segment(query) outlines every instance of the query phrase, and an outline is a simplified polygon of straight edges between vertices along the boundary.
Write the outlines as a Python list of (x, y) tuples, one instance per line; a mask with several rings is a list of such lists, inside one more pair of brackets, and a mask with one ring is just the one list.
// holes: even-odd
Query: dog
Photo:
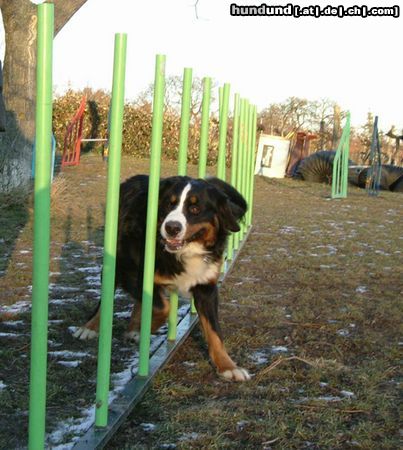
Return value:
[[(250, 379), (249, 373), (235, 364), (226, 351), (218, 318), (218, 282), (227, 238), (230, 232), (236, 232), (240, 230), (239, 224), (247, 210), (247, 203), (241, 194), (229, 184), (217, 178), (195, 179), (185, 176), (174, 176), (160, 180), (153, 302), (152, 332), (156, 332), (166, 321), (169, 311), (168, 292), (176, 291), (186, 297), (193, 297), (202, 328), (208, 345), (209, 355), (220, 376), (228, 380), (245, 381)], [(144, 266), (147, 202), (149, 178), (145, 175), (138, 175), (130, 178), (121, 184), (120, 195), (115, 285), (121, 287), (136, 300), (126, 337), (138, 342), (141, 313), (141, 298)], [(74, 333), (79, 339), (89, 339), (98, 336), (100, 309), (98, 304), (97, 310), (88, 322)]]

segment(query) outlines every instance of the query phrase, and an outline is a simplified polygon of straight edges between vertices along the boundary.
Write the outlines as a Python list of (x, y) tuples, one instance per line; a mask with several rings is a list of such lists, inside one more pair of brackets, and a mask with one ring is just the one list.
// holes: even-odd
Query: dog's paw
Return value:
[(124, 339), (127, 341), (137, 343), (135, 344), (139, 344), (140, 338), (140, 333), (137, 331), (127, 331), (124, 335)]
[(87, 328), (84, 325), (83, 327), (79, 327), (73, 334), (74, 337), (83, 340), (88, 340), (93, 339), (98, 337), (98, 332), (94, 330)]
[(222, 372), (219, 372), (219, 375), (223, 378), (230, 381), (247, 381), (251, 379), (250, 375), (246, 369), (235, 367), (237, 368), (231, 369), (229, 369)]

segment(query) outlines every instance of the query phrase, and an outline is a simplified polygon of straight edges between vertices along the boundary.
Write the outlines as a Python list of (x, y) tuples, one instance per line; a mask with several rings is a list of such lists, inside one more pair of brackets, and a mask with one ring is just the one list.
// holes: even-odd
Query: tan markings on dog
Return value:
[(189, 197), (191, 198), (189, 199), (191, 204), (196, 204), (198, 200), (196, 196), (192, 195), (194, 196)]
[(207, 319), (203, 315), (199, 315), (205, 337), (208, 344), (208, 348), (210, 357), (220, 373), (228, 370), (232, 370), (237, 367), (228, 354), (222, 341), (215, 331), (212, 329), (211, 325)]
[(185, 240), (190, 238), (204, 228), (204, 233), (201, 237), (196, 239), (195, 241), (204, 242), (207, 247), (211, 247), (215, 244), (217, 235), (215, 226), (208, 222), (204, 222), (192, 225), (189, 224), (187, 228), (187, 236), (185, 236)]
[(83, 327), (96, 332), (100, 331), (99, 330), (100, 318), (100, 308), (99, 307), (96, 313)]
[(170, 201), (172, 204), (176, 203), (177, 200), (177, 196), (173, 194), (172, 196), (171, 194)]
[[(164, 325), (168, 316), (170, 307), (169, 301), (161, 294), (161, 298), (163, 302), (163, 309), (159, 308), (153, 307), (152, 317), (151, 332), (153, 333), (157, 331), (162, 325)], [(132, 313), (128, 329), (128, 333), (131, 333), (135, 331), (140, 331), (141, 317), (141, 302), (136, 301), (133, 307)]]
[(153, 333), (157, 331), (161, 326), (165, 324), (169, 313), (170, 308), (170, 304), (167, 298), (165, 297), (161, 294), (161, 298), (163, 302), (163, 308), (159, 308), (153, 307), (152, 319), (151, 332)]
[(174, 282), (172, 278), (167, 276), (162, 275), (157, 271), (156, 270), (154, 277), (154, 283), (158, 285), (170, 285), (174, 284)]
[(141, 304), (139, 301), (135, 301), (132, 310), (132, 312), (128, 328), (128, 333), (135, 331), (139, 331), (140, 329), (141, 315)]

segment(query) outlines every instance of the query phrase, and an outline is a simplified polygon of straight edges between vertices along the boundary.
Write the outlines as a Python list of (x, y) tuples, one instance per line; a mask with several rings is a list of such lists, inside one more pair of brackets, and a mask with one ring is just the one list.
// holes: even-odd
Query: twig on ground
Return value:
[[(357, 409), (345, 409), (332, 407), (331, 409), (342, 413), (355, 414), (369, 414), (369, 412), (365, 410)], [(311, 405), (307, 404), (303, 405), (304, 404), (299, 404), (294, 406), (305, 409), (310, 409), (314, 410), (315, 409), (319, 409), (328, 408), (329, 406), (328, 404), (322, 405)]]
[(290, 361), (295, 360), (302, 362), (312, 367), (318, 368), (322, 368), (328, 366), (335, 366), (339, 369), (343, 367), (342, 365), (338, 363), (334, 360), (325, 360), (321, 358), (313, 360), (309, 360), (296, 356), (292, 356), (286, 358), (280, 357), (276, 360), (269, 366), (265, 368), (258, 373), (256, 377), (259, 380), (263, 376), (267, 374), (281, 364), (281, 363)]

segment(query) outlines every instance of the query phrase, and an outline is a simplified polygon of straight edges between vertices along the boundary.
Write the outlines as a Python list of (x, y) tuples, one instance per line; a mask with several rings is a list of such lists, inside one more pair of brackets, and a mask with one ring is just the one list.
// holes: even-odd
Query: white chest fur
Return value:
[(198, 244), (191, 244), (187, 246), (186, 251), (181, 254), (180, 257), (185, 269), (181, 274), (176, 276), (174, 280), (175, 285), (181, 295), (188, 297), (190, 295), (190, 289), (197, 284), (205, 284), (217, 279), (220, 269), (220, 262), (211, 262), (206, 256), (206, 252), (202, 250)]

